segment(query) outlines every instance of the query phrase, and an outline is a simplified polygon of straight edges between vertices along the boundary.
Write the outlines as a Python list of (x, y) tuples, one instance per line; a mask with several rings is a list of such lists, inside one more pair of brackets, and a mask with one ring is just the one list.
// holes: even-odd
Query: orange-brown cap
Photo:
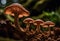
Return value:
[(43, 23), (44, 21), (40, 19), (38, 19), (34, 21), (34, 25), (43, 25)]
[(42, 27), (47, 28), (48, 28), (48, 25), (44, 25), (43, 23)]
[(26, 23), (33, 23), (35, 21), (31, 18), (26, 18), (26, 20), (25, 18), (23, 22)]
[(49, 27), (47, 26), (52, 27), (56, 25), (54, 23), (50, 21), (46, 21), (46, 23), (45, 21), (43, 27)]
[(29, 11), (24, 8), (21, 4), (17, 3), (14, 3), (10, 5), (5, 8), (4, 12), (5, 14), (9, 14), (13, 16), (14, 16), (14, 12), (15, 13), (19, 14), (19, 17), (28, 16), (30, 15)]

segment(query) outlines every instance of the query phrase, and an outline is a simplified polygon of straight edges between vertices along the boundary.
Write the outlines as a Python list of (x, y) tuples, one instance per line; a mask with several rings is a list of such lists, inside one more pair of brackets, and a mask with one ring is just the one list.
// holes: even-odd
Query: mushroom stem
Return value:
[(30, 24), (28, 23), (26, 27), (26, 30), (29, 31)]
[(41, 30), (40, 25), (38, 25), (36, 29), (37, 32), (42, 34), (43, 36), (44, 34)]
[(37, 32), (40, 32), (40, 25), (38, 25), (36, 29)]
[(23, 28), (20, 26), (19, 21), (18, 14), (15, 13), (14, 23), (17, 29), (20, 31), (24, 32)]
[(49, 31), (49, 35), (51, 35), (51, 30), (49, 26), (48, 25)]

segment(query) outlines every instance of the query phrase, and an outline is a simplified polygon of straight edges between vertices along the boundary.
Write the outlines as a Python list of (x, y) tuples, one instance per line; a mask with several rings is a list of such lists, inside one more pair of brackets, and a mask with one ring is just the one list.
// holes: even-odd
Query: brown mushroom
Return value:
[(41, 24), (42, 26), (44, 21), (40, 19), (36, 19), (38, 20), (35, 20), (33, 24), (37, 26), (36, 30), (37, 32), (41, 32), (40, 27)]
[(30, 24), (34, 22), (35, 21), (31, 18), (26, 18), (26, 20), (25, 18), (23, 22), (27, 24), (26, 29), (28, 32), (29, 30)]
[(24, 16), (29, 16), (29, 11), (26, 10), (21, 4), (17, 3), (14, 3), (10, 5), (5, 8), (4, 13), (7, 14), (11, 15), (15, 17), (14, 19), (15, 27), (16, 25), (17, 29), (21, 29), (19, 30), (24, 31), (19, 24), (18, 20), (19, 22), (19, 18), (22, 18)]
[(49, 36), (51, 33), (50, 27), (54, 27), (56, 25), (54, 23), (50, 21), (46, 21), (46, 23), (45, 21), (43, 27), (48, 27), (49, 29)]
[(4, 12), (5, 14), (9, 14), (13, 16), (16, 15), (14, 14), (18, 12), (18, 17), (20, 18), (24, 16), (29, 16), (29, 11), (26, 10), (21, 4), (17, 3), (14, 3), (10, 5), (5, 8)]

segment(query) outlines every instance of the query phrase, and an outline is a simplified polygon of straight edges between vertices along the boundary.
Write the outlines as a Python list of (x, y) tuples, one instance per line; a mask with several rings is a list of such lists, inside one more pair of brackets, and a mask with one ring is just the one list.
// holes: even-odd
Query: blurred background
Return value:
[[(0, 28), (2, 23), (1, 24), (1, 20), (9, 19), (7, 20), (10, 20), (12, 23), (14, 19), (10, 16), (8, 16), (4, 15), (4, 9), (7, 5), (8, 6), (13, 3), (19, 3), (23, 5), (30, 13), (30, 16), (28, 16), (34, 19), (41, 19), (45, 21), (49, 21), (48, 20), (53, 22), (57, 25), (54, 26), (59, 27), (60, 27), (60, 0), (0, 0)], [(20, 20), (22, 21), (25, 17)], [(4, 21), (3, 23), (5, 23)]]

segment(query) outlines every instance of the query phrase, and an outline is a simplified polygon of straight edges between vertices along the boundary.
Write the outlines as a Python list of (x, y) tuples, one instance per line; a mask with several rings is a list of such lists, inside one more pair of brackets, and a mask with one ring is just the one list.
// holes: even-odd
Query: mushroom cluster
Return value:
[[(25, 31), (29, 31), (30, 24), (33, 23), (34, 26), (35, 24), (36, 28), (35, 33), (42, 33), (44, 35), (47, 33), (47, 34), (51, 35), (52, 33), (51, 28), (49, 27), (54, 27), (55, 25), (53, 22), (49, 21), (44, 22), (43, 20), (39, 19), (34, 20), (31, 18), (26, 18), (23, 22), (27, 24), (26, 28), (27, 30)], [(41, 25), (43, 28), (48, 28), (49, 30), (49, 31), (44, 34), (41, 29)], [(48, 32), (49, 32), (50, 33), (48, 33)], [(53, 33), (54, 33), (54, 32), (53, 31)]]
[[(14, 16), (14, 24), (15, 24), (15, 26), (18, 30), (22, 32), (25, 32), (27, 35), (32, 35), (35, 34), (36, 35), (37, 32), (39, 35), (35, 37), (39, 37), (39, 38), (36, 39), (39, 39), (41, 36), (40, 36), (41, 33), (43, 35), (46, 36), (47, 35), (47, 33), (43, 33), (41, 29), (41, 26), (45, 28), (49, 28), (49, 35), (51, 35), (51, 32), (54, 33), (52, 32), (50, 27), (54, 27), (56, 25), (52, 22), (51, 21), (47, 21), (45, 22), (42, 20), (41, 19), (36, 19), (35, 21), (34, 19), (31, 18), (26, 18), (26, 19), (25, 18), (23, 22), (26, 24), (26, 28), (24, 29), (21, 26), (19, 22), (19, 18), (22, 18), (23, 16), (29, 16), (30, 15), (29, 11), (24, 8), (21, 4), (18, 3), (14, 3), (6, 7), (4, 11), (5, 14), (8, 14)], [(33, 29), (30, 30), (29, 28), (30, 28), (30, 26), (32, 24), (36, 26), (35, 32)], [(39, 36), (40, 36), (40, 37)]]

